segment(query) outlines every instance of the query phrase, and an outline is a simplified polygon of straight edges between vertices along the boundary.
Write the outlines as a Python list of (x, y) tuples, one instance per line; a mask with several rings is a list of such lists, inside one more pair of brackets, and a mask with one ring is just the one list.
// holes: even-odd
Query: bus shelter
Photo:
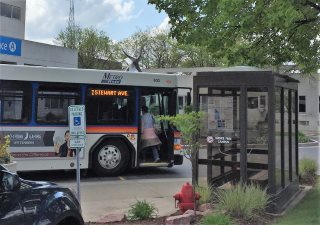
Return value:
[(194, 103), (197, 110), (205, 112), (205, 120), (200, 133), (201, 149), (198, 154), (196, 179), (198, 183), (205, 182), (212, 186), (219, 188), (228, 188), (237, 183), (254, 183), (266, 188), (268, 192), (274, 198), (267, 211), (274, 212), (281, 212), (290, 199), (299, 191), (298, 178), (298, 85), (298, 81), (287, 76), (267, 70), (262, 70), (251, 67), (234, 67), (211, 72), (198, 72), (194, 78)]

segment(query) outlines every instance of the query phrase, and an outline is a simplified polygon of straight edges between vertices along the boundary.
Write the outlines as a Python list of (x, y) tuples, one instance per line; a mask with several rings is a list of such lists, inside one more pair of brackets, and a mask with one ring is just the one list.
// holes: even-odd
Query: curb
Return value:
[(310, 138), (311, 142), (305, 143), (298, 143), (298, 146), (301, 147), (308, 147), (315, 146), (319, 146), (319, 142), (315, 140), (311, 139)]
[(304, 198), (308, 191), (309, 192), (312, 188), (312, 186), (309, 186), (299, 185), (299, 190), (296, 194), (292, 196), (286, 205), (286, 206), (284, 211), (280, 213), (266, 213), (275, 217), (279, 217), (283, 216), (289, 211), (299, 204), (303, 198)]

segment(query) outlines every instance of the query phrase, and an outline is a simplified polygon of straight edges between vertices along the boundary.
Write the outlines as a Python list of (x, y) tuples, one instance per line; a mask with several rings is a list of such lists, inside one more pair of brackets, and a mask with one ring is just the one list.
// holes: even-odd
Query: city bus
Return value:
[(55, 68), (12, 65), (0, 65), (0, 137), (10, 136), (10, 152), (17, 163), (17, 171), (76, 169), (75, 154), (61, 155), (61, 146), (66, 142), (65, 137), (68, 132), (68, 105), (85, 105), (86, 115), (86, 147), (79, 152), (81, 169), (91, 169), (98, 175), (102, 176), (117, 175), (123, 173), (126, 169), (141, 167), (170, 167), (183, 164), (183, 153), (181, 147), (179, 132), (167, 122), (156, 120), (157, 133), (162, 143), (159, 150), (160, 162), (143, 162), (141, 154), (141, 107), (146, 105), (155, 117), (161, 115), (175, 115), (177, 111), (177, 77), (172, 75), (139, 72), (113, 71), (86, 69)]

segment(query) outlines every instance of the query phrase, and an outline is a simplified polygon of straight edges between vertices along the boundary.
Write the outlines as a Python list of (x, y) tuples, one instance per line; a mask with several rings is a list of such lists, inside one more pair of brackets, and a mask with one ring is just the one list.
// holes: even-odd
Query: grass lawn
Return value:
[(318, 182), (316, 186), (306, 194), (306, 195), (298, 205), (287, 213), (287, 214), (282, 217), (278, 219), (274, 225), (319, 225), (320, 223), (320, 180), (318, 177)]

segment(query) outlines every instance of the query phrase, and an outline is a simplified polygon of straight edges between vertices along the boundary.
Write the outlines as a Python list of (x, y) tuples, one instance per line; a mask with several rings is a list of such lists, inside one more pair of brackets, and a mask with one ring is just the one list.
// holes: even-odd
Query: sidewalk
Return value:
[[(87, 222), (94, 222), (106, 215), (112, 213), (126, 213), (131, 205), (138, 200), (145, 200), (154, 204), (154, 205), (158, 210), (158, 216), (165, 216), (176, 211), (173, 195), (181, 190), (182, 185), (186, 182), (191, 182), (191, 179), (185, 178), (170, 178), (166, 179), (155, 179), (133, 180), (111, 181), (105, 181), (83, 182), (81, 184), (81, 203), (84, 220)], [(62, 183), (61, 185), (76, 189), (76, 183)]]

